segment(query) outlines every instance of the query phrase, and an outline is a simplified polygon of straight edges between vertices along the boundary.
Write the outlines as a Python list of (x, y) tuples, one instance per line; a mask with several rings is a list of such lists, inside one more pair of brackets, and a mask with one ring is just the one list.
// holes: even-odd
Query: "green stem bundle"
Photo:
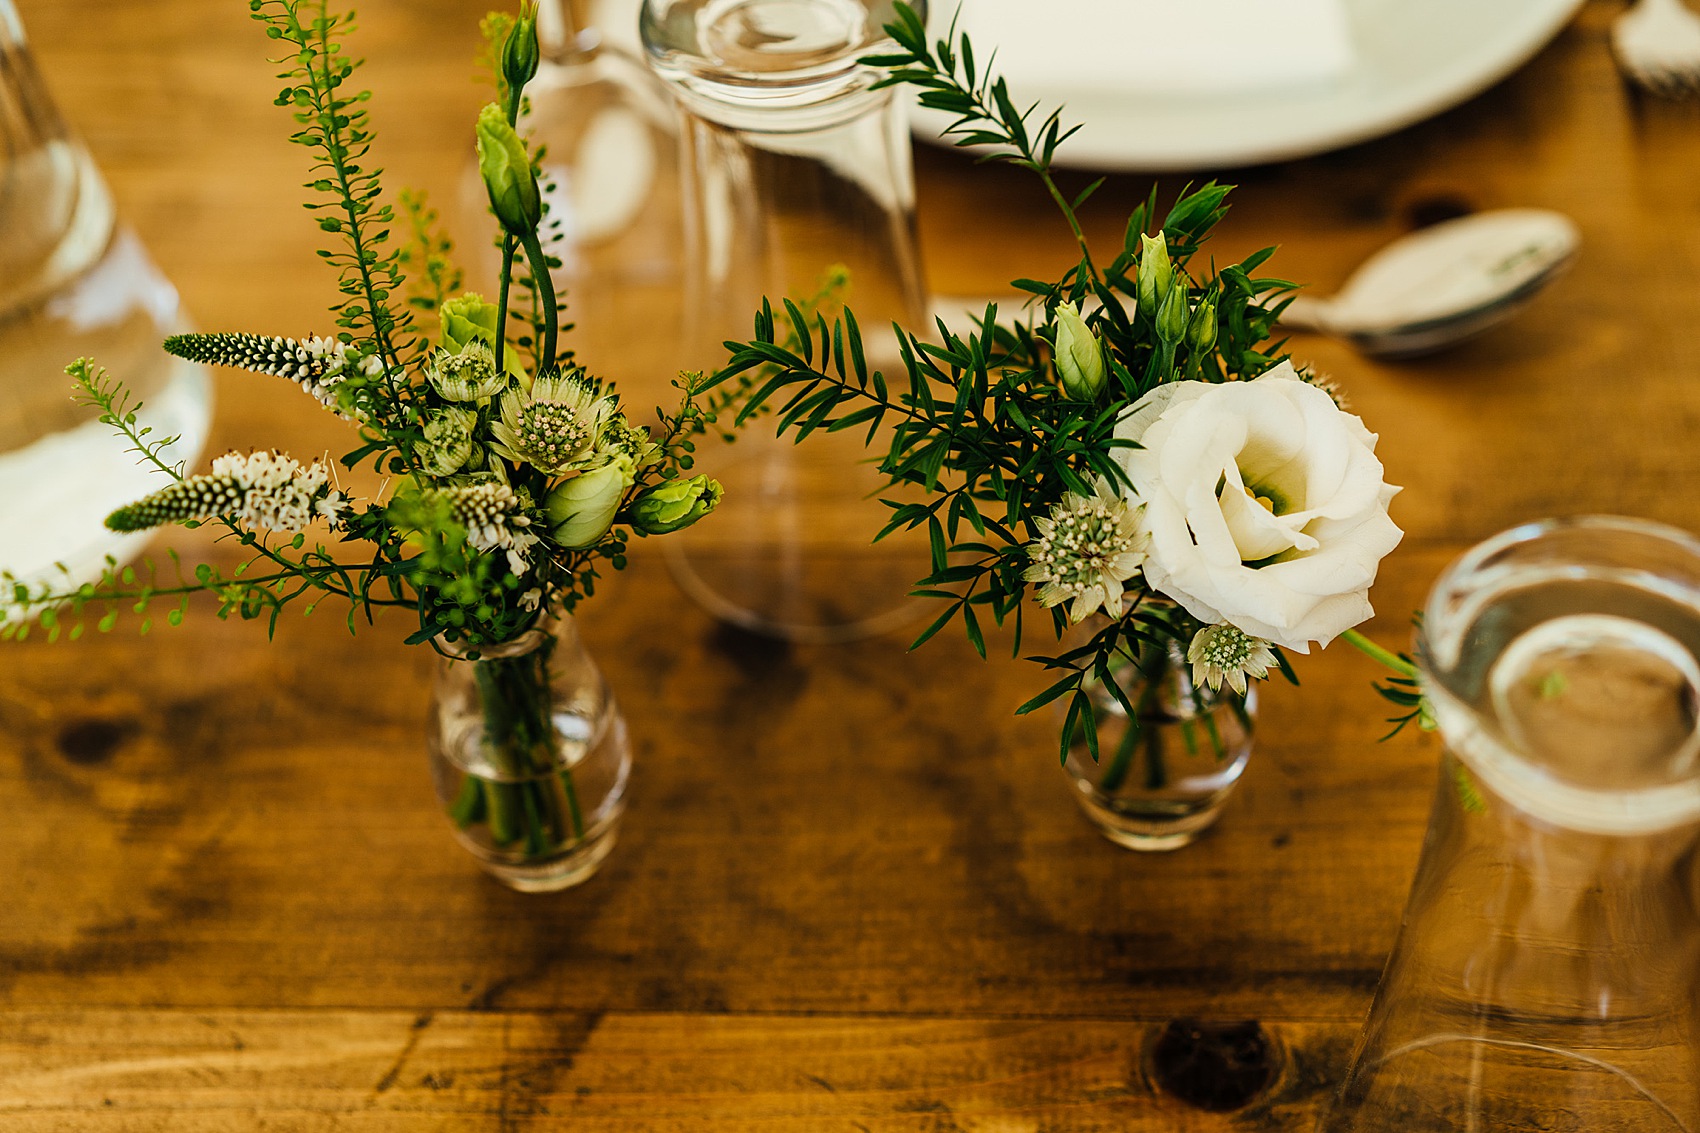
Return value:
[(559, 739), (553, 724), (549, 664), (555, 645), (552, 637), (538, 649), (517, 657), (470, 660), (484, 721), (484, 746), (500, 776), (487, 778), (468, 774), (448, 812), (461, 829), (483, 822), (496, 849), (522, 851), (527, 857), (540, 857), (570, 849), (585, 838), (585, 826), (571, 770), (563, 766)]

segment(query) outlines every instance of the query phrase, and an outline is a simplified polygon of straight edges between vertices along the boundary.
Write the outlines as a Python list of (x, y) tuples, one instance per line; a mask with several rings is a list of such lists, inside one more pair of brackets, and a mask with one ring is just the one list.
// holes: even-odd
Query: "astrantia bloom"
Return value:
[(1123, 583), (1138, 573), (1144, 560), (1143, 539), (1139, 531), (1138, 509), (1113, 493), (1106, 482), (1099, 481), (1094, 497), (1071, 494), (1046, 517), (1035, 520), (1040, 536), (1026, 546), (1031, 565), (1022, 576), (1028, 581), (1042, 583), (1038, 598), (1047, 608), (1071, 601), (1070, 620), (1079, 623), (1101, 606), (1114, 618), (1122, 612)]
[(1235, 692), (1244, 695), (1247, 690), (1247, 677), (1263, 679), (1276, 660), (1268, 643), (1245, 633), (1232, 625), (1219, 625), (1202, 628), (1194, 637), (1187, 651), (1187, 660), (1193, 665), (1193, 683), (1217, 692), (1225, 681)]
[(529, 549), (539, 540), (528, 530), (532, 521), (524, 514), (525, 504), (521, 497), (507, 484), (491, 481), (442, 489), (437, 494), (448, 503), (452, 519), (467, 530), (467, 543), (479, 551), (505, 551), (511, 568), (516, 575), (525, 571)]
[(246, 455), (232, 452), (213, 460), (211, 474), (189, 477), (111, 514), (105, 524), (117, 531), (135, 531), (175, 522), (202, 521), (222, 515), (234, 515), (244, 526), (281, 532), (302, 531), (312, 520), (325, 515), (323, 506), (335, 493), (329, 492), (329, 474), (324, 464), (317, 462), (305, 467), (286, 455), (273, 452), (257, 452)]
[(477, 422), (477, 415), (474, 411), (450, 407), (433, 414), (424, 428), (424, 442), (417, 452), (421, 468), (432, 476), (449, 476), (461, 470), (473, 456), (474, 447), (473, 430)]
[(623, 456), (631, 460), (635, 468), (641, 469), (651, 466), (661, 459), (661, 450), (653, 441), (647, 429), (640, 426), (633, 426), (622, 413), (614, 413), (606, 416), (598, 449), (601, 454), (609, 458)]
[(530, 464), (548, 476), (600, 463), (596, 451), (611, 403), (591, 384), (575, 376), (537, 378), (529, 391), (511, 390), (500, 400), (500, 420), (491, 423), (492, 449), (512, 461)]
[(427, 365), (425, 372), (428, 381), (445, 400), (466, 403), (482, 401), (502, 391), (510, 383), (507, 375), (498, 373), (491, 348), (481, 340), (473, 338), (457, 351), (438, 351)]

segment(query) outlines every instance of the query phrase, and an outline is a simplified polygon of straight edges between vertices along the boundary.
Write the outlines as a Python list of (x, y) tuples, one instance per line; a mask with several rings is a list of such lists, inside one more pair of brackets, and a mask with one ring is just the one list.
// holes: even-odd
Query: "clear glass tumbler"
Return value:
[[(915, 239), (913, 169), (903, 105), (891, 90), (870, 90), (879, 75), (857, 61), (887, 42), (883, 27), (895, 17), (891, 0), (647, 0), (640, 25), (650, 64), (667, 81), (685, 114), (682, 151), (687, 245), (687, 326), (701, 368), (712, 370), (725, 361), (725, 341), (747, 339), (760, 300), (789, 298), (828, 317), (848, 305), (863, 328), (870, 366), (891, 375), (903, 373), (892, 324), (922, 328), (927, 307)], [(909, 617), (907, 593), (928, 568), (925, 542), (904, 535), (871, 544), (891, 513), (878, 499), (880, 439), (864, 449), (862, 430), (812, 436), (799, 446), (758, 420), (725, 454), (707, 454), (702, 462), (727, 488), (714, 523), (696, 526), (668, 540), (675, 572), (687, 592), (718, 616), (751, 630), (794, 640), (832, 641), (878, 632)]]
[(126, 559), (139, 551), (146, 536), (110, 533), (101, 522), (110, 511), (163, 485), (89, 408), (75, 404), (65, 367), (81, 356), (94, 357), (145, 403), (139, 424), (152, 430), (151, 438), (180, 437), (166, 456), (191, 463), (200, 452), (211, 421), (211, 385), (203, 367), (172, 358), (160, 348), (163, 337), (184, 327), (177, 294), (132, 233), (118, 223), (110, 193), (87, 151), (69, 130), (41, 79), (11, 0), (0, 0), (0, 570), (26, 580), (58, 579), (58, 563), (78, 582), (98, 577), (108, 555)]
[(1604, 1133), (1691, 1133), (1700, 1127), (1700, 931), (1694, 882), (1700, 808), (1700, 541), (1676, 530), (1633, 520), (1589, 518), (1518, 527), (1475, 548), (1440, 578), (1427, 605), (1420, 644), (1423, 682), (1446, 747), (1431, 825), (1402, 928), (1344, 1088), (1320, 1127), (1325, 1133), (1463, 1133), (1534, 1130)]
[[(639, 0), (593, 5), (586, 0), (539, 0), (537, 11), (541, 66), (526, 90), (526, 110), (518, 125), (541, 155), (541, 182), (550, 213), (544, 236), (547, 251), (560, 262), (551, 274), (573, 328), (566, 342), (598, 376), (615, 381), (629, 402), (644, 410), (677, 404), (672, 383), (689, 360), (683, 329), (685, 243), (679, 170), (678, 111), (667, 88), (617, 36), (607, 22), (625, 17), (634, 38)], [(469, 163), (462, 190), (469, 231), (488, 232), (488, 195), (475, 163)], [(486, 243), (476, 269), (483, 286), (493, 288), (501, 265), (498, 249)]]

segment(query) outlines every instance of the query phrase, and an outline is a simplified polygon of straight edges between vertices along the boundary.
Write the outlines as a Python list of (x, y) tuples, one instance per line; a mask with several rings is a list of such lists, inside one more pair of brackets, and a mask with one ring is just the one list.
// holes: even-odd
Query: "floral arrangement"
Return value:
[(780, 318), (764, 303), (752, 341), (728, 344), (732, 359), (716, 378), (749, 385), (739, 418), (771, 409), (782, 433), (858, 429), (890, 439), (879, 468), (891, 483), (921, 487), (927, 501), (896, 504), (883, 532), (925, 529), (931, 541), (931, 570), (915, 591), (946, 606), (914, 644), (920, 645), (955, 620), (984, 657), (984, 619), (1011, 627), (1019, 656), (1028, 597), (1050, 610), (1055, 635), (1086, 622), (1086, 640), (1038, 661), (1061, 675), (1019, 709), (1022, 714), (1067, 696), (1060, 753), (1081, 741), (1098, 760), (1097, 714), (1117, 705), (1137, 731), (1134, 685), (1190, 664), (1190, 696), (1201, 706), (1226, 690), (1237, 699), (1274, 670), (1297, 682), (1289, 655), (1344, 636), (1399, 673), (1383, 691), (1417, 716), (1414, 666), (1357, 635), (1380, 561), (1400, 540), (1373, 434), (1342, 406), (1338, 390), (1267, 343), (1295, 283), (1258, 275), (1273, 248), (1218, 269), (1197, 255), (1227, 207), (1228, 187), (1211, 183), (1185, 194), (1159, 219), (1155, 192), (1131, 212), (1123, 245), (1102, 261), (1084, 236), (1076, 213), (1102, 179), (1070, 201), (1051, 175), (1052, 156), (1071, 134), (1056, 112), (1036, 124), (954, 30), (932, 45), (916, 12), (902, 4), (888, 31), (900, 50), (864, 60), (886, 72), (877, 85), (910, 84), (926, 106), (955, 116), (947, 136), (1037, 174), (1072, 231), (1080, 260), (1057, 281), (1015, 280), (1031, 296), (1028, 319), (1005, 320), (989, 305), (966, 337), (939, 323), (935, 340), (897, 327), (905, 373), (895, 382), (868, 368), (853, 312), (831, 320), (786, 301)]
[[(333, 468), (268, 450), (228, 453), (197, 476), (167, 461), (172, 438), (150, 438), (122, 384), (84, 358), (68, 367), (82, 399), (168, 481), (158, 491), (113, 513), (105, 522), (116, 531), (214, 523), (250, 554), (234, 571), (203, 563), (171, 580), (114, 563), (95, 583), (29, 586), (10, 578), (0, 595), (0, 636), (23, 639), (33, 627), (76, 638), (93, 612), (103, 633), (128, 609), (144, 616), (164, 600), (176, 625), (196, 592), (215, 595), (221, 615), (276, 622), (283, 609), (299, 602), (309, 614), (325, 596), (346, 601), (349, 629), (387, 606), (413, 611), (418, 623), (408, 640), (481, 665), (490, 760), (515, 772), (554, 764), (546, 667), (529, 660), (480, 659), (481, 649), (512, 642), (593, 594), (600, 564), (622, 568), (631, 538), (676, 532), (713, 511), (721, 492), (716, 481), (689, 474), (695, 437), (713, 422), (700, 375), (684, 375), (678, 409), (662, 413), (658, 435), (630, 420), (619, 396), (559, 344), (561, 306), (550, 283), (549, 218), (537, 160), (515, 128), (540, 58), (534, 14), (493, 15), (484, 22), (499, 97), (477, 117), (475, 144), (503, 256), (497, 302), (465, 292), (422, 196), (402, 196), (411, 241), (391, 239), (396, 219), (370, 161), (369, 93), (349, 87), (358, 65), (343, 48), (353, 17), (330, 11), (327, 0), (251, 0), (252, 15), (287, 52), (278, 104), (294, 110), (295, 141), (313, 152), (310, 211), (339, 245), (320, 253), (340, 274), (335, 336), (300, 339), (248, 334), (192, 334), (169, 338), (164, 349), (182, 358), (288, 379), (359, 429), (359, 444), (341, 460), (351, 470), (366, 464), (389, 478), (380, 498), (360, 502), (337, 487)], [(551, 812), (564, 793), (553, 785), (522, 799), (513, 783), (470, 780), (454, 810), (460, 823), (489, 822), (498, 843), (525, 841), (535, 851), (573, 838), (580, 824)], [(307, 537), (314, 525), (336, 537), (335, 547)]]

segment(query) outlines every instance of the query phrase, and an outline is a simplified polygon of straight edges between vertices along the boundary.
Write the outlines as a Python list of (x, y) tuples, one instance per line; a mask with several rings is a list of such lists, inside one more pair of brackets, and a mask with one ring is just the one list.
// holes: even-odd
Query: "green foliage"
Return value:
[[(465, 276), (452, 257), (452, 241), (441, 231), (438, 211), (430, 207), (424, 193), (405, 189), (400, 195), (401, 208), (408, 219), (411, 237), (401, 250), (399, 266), (406, 272), (408, 283), (407, 303), (415, 310), (435, 319), (436, 313), (449, 298), (462, 290)], [(420, 339), (410, 362), (421, 362), (430, 349), (428, 340)]]
[[(350, 341), (367, 340), (388, 368), (400, 370), (404, 359), (400, 344), (410, 327), (410, 314), (391, 307), (402, 286), (401, 250), (389, 238), (394, 211), (383, 201), (379, 170), (370, 166), (373, 136), (366, 107), (371, 91), (348, 92), (348, 85), (361, 63), (347, 54), (343, 40), (354, 28), (353, 12), (332, 13), (328, 0), (249, 0), (253, 18), (265, 24), (266, 34), (292, 50), (278, 61), (286, 66), (277, 76), (286, 83), (274, 100), (278, 106), (292, 107), (300, 128), (290, 139), (314, 152), (313, 179), (305, 185), (321, 198), (306, 205), (325, 232), (342, 237), (342, 248), (320, 251), (320, 256), (339, 270), (342, 301), (333, 308)], [(414, 407), (400, 387), (394, 385), (385, 425), (396, 429), (415, 419)]]
[[(1123, 243), (1100, 267), (1075, 214), (1098, 184), (1069, 201), (1050, 174), (1055, 151), (1073, 132), (1055, 112), (1039, 120), (1016, 104), (1003, 81), (982, 68), (967, 37), (955, 33), (929, 45), (921, 18), (901, 4), (888, 30), (901, 50), (864, 60), (888, 72), (876, 86), (906, 84), (920, 89), (922, 104), (956, 116), (947, 133), (958, 145), (988, 148), (984, 159), (1006, 162), (1036, 173), (1056, 203), (1080, 250), (1080, 261), (1056, 281), (1016, 280), (1014, 286), (1032, 296), (1024, 317), (1009, 319), (989, 305), (966, 335), (939, 324), (923, 333), (895, 326), (900, 372), (869, 359), (862, 330), (849, 308), (833, 318), (786, 300), (781, 311), (764, 302), (751, 341), (727, 343), (732, 358), (714, 381), (735, 384), (738, 422), (770, 410), (779, 430), (800, 439), (818, 431), (854, 430), (885, 449), (879, 468), (892, 484), (922, 489), (926, 502), (895, 502), (880, 539), (899, 529), (927, 532), (932, 566), (914, 593), (943, 601), (945, 608), (916, 641), (917, 646), (956, 621), (983, 656), (985, 621), (1012, 625), (1015, 651), (1022, 649), (1028, 543), (1039, 533), (1035, 523), (1069, 495), (1092, 495), (1094, 482), (1126, 483), (1115, 460), (1114, 426), (1125, 408), (1161, 383), (1186, 379), (1220, 382), (1254, 377), (1285, 357), (1266, 342), (1293, 283), (1257, 274), (1273, 248), (1218, 270), (1199, 262), (1198, 252), (1227, 210), (1229, 187), (1210, 183), (1183, 193), (1163, 215), (1154, 193), (1131, 214)], [(1087, 681), (1099, 681), (1132, 712), (1118, 679), (1141, 648), (1191, 636), (1198, 624), (1136, 590), (1130, 610), (1078, 648), (1036, 660), (1064, 674), (1020, 710), (1024, 712), (1069, 696), (1069, 727), (1092, 721)], [(1103, 345), (1109, 379), (1091, 398), (1075, 398), (1059, 383), (1054, 365), (1058, 307), (1074, 303)], [(1171, 265), (1160, 297), (1174, 314), (1165, 325), (1162, 304), (1139, 304), (1139, 272), (1148, 233), (1161, 234)], [(1049, 628), (1059, 635), (1067, 621), (1061, 608), (1053, 610)]]
[(503, 59), (508, 41), (517, 21), (515, 15), (502, 11), (489, 11), (480, 21), (481, 43), (477, 58), (478, 69), (481, 75), (491, 81), (496, 89), (497, 101), (505, 105), (511, 100), (512, 92), (504, 72)]
[[(1382, 739), (1390, 739), (1415, 722), (1422, 731), (1433, 731), (1436, 727), (1432, 707), (1420, 683), (1420, 670), (1411, 656), (1404, 653), (1394, 653), (1372, 642), (1353, 629), (1342, 635), (1343, 639), (1396, 674), (1375, 684), (1376, 691), (1401, 713), (1386, 720), (1394, 726)], [(1417, 629), (1421, 630), (1421, 615), (1412, 620)]]
[[(484, 344), (412, 336), (412, 312), (469, 306), (449, 246), (422, 194), (402, 197), (410, 238), (402, 248), (390, 245), (391, 210), (382, 201), (364, 92), (348, 94), (358, 64), (342, 47), (352, 16), (330, 11), (327, 0), (250, 0), (269, 37), (291, 47), (280, 104), (295, 107), (297, 142), (315, 152), (312, 208), (322, 229), (342, 237), (339, 249), (320, 253), (339, 270), (338, 340), (232, 334), (174, 335), (165, 347), (182, 358), (289, 378), (362, 427), (359, 444), (342, 459), (352, 469), (368, 461), (390, 476), (391, 497), (357, 506), (331, 487), (320, 470), (306, 470), (279, 454), (230, 462), (219, 476), (188, 477), (165, 457), (173, 438), (153, 438), (124, 387), (85, 359), (69, 367), (79, 397), (147, 463), (171, 479), (167, 488), (115, 513), (111, 521), (129, 530), (171, 522), (215, 524), (249, 556), (231, 573), (206, 564), (166, 578), (113, 563), (97, 582), (82, 586), (63, 573), (42, 583), (0, 579), (0, 624), (6, 637), (24, 637), (37, 625), (52, 637), (81, 634), (86, 614), (105, 632), (128, 610), (150, 627), (149, 609), (169, 598), (173, 624), (197, 591), (217, 596), (220, 615), (276, 621), (291, 604), (309, 611), (327, 595), (347, 603), (349, 629), (387, 606), (412, 609), (419, 619), (411, 642), (463, 641), (475, 646), (511, 640), (550, 608), (571, 609), (594, 592), (602, 568), (624, 568), (635, 500), (689, 474), (697, 437), (715, 424), (717, 411), (702, 402), (708, 385), (699, 374), (681, 376), (680, 401), (655, 436), (630, 424), (616, 396), (554, 344), (561, 307), (550, 290), (541, 240), (550, 220), (541, 215), (508, 235), (525, 250), (532, 273), (532, 367), (495, 365)], [(557, 372), (591, 394), (571, 408), (546, 407), (540, 425), (579, 439), (582, 459), (563, 470), (502, 457), (494, 448), (495, 431), (522, 391)], [(615, 461), (633, 470), (608, 532), (588, 548), (555, 542), (540, 503), (554, 490)], [(520, 107), (536, 48), (513, 38), (536, 35), (529, 19), (503, 25), (505, 131)], [(253, 529), (269, 518), (291, 526), (326, 519), (341, 538), (340, 554), (300, 533)], [(536, 169), (540, 158), (515, 137), (506, 136), (508, 174)], [(491, 311), (492, 347), (500, 351), (513, 265), (511, 253), (501, 279), (503, 305)], [(480, 382), (439, 382), (438, 364), (450, 355), (458, 373), (485, 372)]]

